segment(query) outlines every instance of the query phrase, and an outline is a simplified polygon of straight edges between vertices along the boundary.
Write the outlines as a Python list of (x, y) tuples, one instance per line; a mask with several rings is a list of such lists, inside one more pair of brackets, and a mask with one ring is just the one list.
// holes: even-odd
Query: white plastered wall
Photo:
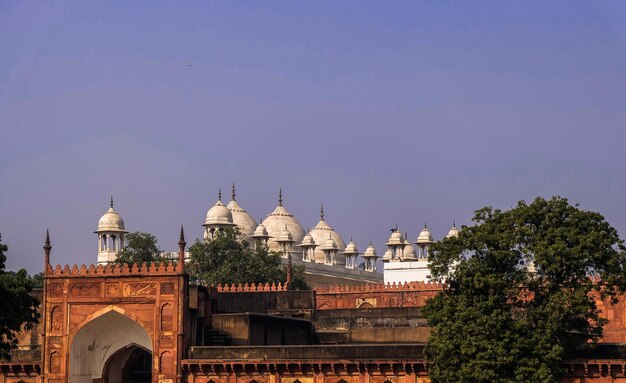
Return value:
[(82, 327), (73, 339), (70, 351), (70, 383), (91, 383), (94, 378), (101, 378), (105, 364), (109, 358), (119, 350), (133, 344), (152, 352), (152, 342), (149, 335), (141, 325), (129, 318), (115, 311), (110, 311), (92, 320)]

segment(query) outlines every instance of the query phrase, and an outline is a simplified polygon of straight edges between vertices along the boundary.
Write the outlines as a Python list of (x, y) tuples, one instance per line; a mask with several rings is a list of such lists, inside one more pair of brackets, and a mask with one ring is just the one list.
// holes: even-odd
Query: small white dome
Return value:
[(221, 200), (221, 194), (220, 197), (214, 206), (209, 209), (207, 213), (204, 226), (214, 225), (229, 226), (234, 226), (232, 212), (225, 206), (223, 204)]
[(391, 260), (392, 258), (392, 252), (390, 248), (388, 248), (385, 252), (382, 259), (385, 260)]
[(352, 240), (351, 240), (346, 247), (344, 252), (343, 253), (347, 255), (358, 255), (359, 253), (359, 252), (356, 246)]
[(263, 238), (269, 237), (268, 233), (265, 227), (261, 222), (256, 228), (252, 236), (252, 237)]
[(431, 232), (430, 232), (425, 224), (417, 239), (416, 243), (421, 244), (426, 244), (431, 243), (433, 242), (433, 238)]
[(415, 250), (413, 246), (407, 241), (405, 241), (405, 245), (403, 254), (404, 260), (416, 260), (417, 258)]
[(298, 246), (303, 247), (309, 247), (316, 246), (316, 243), (312, 236), (311, 237), (310, 233), (307, 233), (304, 237), (301, 244)]
[(377, 255), (376, 251), (373, 245), (370, 242), (370, 244), (366, 250), (363, 255), (363, 257), (376, 257)]
[(278, 237), (277, 242), (293, 242), (293, 237), (291, 233), (287, 228), (287, 226), (286, 225), (284, 229), (283, 229)]
[(332, 237), (333, 236), (329, 236), (329, 237), (324, 244), (324, 245), (322, 248), (325, 250), (337, 250), (337, 246), (336, 243)]
[(446, 238), (457, 237), (458, 237), (459, 233), (459, 231), (456, 227), (455, 222), (454, 222), (452, 227), (448, 233), (446, 237)]
[(404, 238), (400, 232), (396, 229), (392, 232), (392, 233), (386, 245), (401, 245), (405, 242)]
[(114, 210), (113, 205), (113, 199), (111, 198), (110, 208), (108, 210), (99, 220), (98, 226), (95, 233), (102, 232), (121, 232), (126, 233), (124, 222), (120, 215)]

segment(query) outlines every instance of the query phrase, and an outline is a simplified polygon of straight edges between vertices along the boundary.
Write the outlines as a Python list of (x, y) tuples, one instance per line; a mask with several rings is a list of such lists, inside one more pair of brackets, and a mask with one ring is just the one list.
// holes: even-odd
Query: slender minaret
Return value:
[(183, 272), (185, 271), (185, 263), (184, 259), (185, 257), (185, 253), (186, 241), (185, 241), (183, 225), (181, 225), (179, 241), (178, 243), (179, 247), (179, 254), (178, 260), (179, 266), (178, 266), (180, 271)]

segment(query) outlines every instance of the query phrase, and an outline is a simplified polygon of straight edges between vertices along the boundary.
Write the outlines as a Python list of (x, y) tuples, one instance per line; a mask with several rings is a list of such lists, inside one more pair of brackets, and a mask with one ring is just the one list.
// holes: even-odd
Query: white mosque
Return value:
[[(204, 239), (210, 241), (218, 230), (229, 227), (237, 227), (252, 245), (266, 244), (270, 250), (281, 253), (286, 263), (290, 253), (293, 263), (305, 265), (307, 278), (312, 285), (356, 283), (401, 283), (413, 281), (428, 281), (428, 266), (427, 259), (430, 246), (435, 242), (426, 224), (412, 245), (407, 239), (407, 235), (402, 235), (398, 229), (394, 229), (386, 245), (387, 249), (381, 260), (383, 264), (383, 274), (377, 270), (378, 255), (372, 242), (362, 254), (352, 240), (346, 245), (342, 237), (325, 220), (323, 205), (320, 210), (320, 220), (314, 228), (306, 232), (298, 220), (283, 207), (282, 189), (279, 193), (278, 206), (259, 223), (237, 202), (234, 183), (230, 202), (224, 206), (220, 190), (216, 203), (207, 211), (204, 224)], [(96, 233), (98, 237), (98, 264), (104, 264), (114, 261), (124, 242), (124, 236), (127, 232), (121, 217), (113, 208), (113, 201), (111, 197), (110, 208), (100, 219)], [(459, 231), (454, 224), (446, 237), (457, 236)]]

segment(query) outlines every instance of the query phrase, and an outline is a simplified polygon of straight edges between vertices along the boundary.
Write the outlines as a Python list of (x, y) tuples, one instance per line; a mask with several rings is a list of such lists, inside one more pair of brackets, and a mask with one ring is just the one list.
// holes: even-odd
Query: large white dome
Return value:
[(329, 238), (329, 236), (333, 239), (336, 245), (338, 252), (336, 259), (338, 264), (345, 264), (345, 255), (341, 253), (344, 252), (346, 246), (345, 243), (339, 234), (327, 224), (324, 218), (323, 207), (320, 214), (321, 218), (317, 225), (310, 231), (310, 234), (317, 245), (314, 252), (315, 260), (316, 263), (325, 263), (325, 255), (322, 248)]
[(276, 241), (286, 226), (291, 234), (295, 243), (301, 243), (305, 235), (305, 231), (301, 225), (282, 205), (282, 192), (279, 197), (279, 205), (264, 219), (262, 223), (271, 237), (268, 241), (268, 246), (271, 251), (280, 251), (280, 247)]
[(232, 212), (232, 219), (233, 223), (237, 226), (246, 237), (250, 237), (254, 234), (257, 224), (250, 214), (248, 214), (246, 210), (240, 207), (236, 200), (232, 200), (228, 203), (227, 208)]

